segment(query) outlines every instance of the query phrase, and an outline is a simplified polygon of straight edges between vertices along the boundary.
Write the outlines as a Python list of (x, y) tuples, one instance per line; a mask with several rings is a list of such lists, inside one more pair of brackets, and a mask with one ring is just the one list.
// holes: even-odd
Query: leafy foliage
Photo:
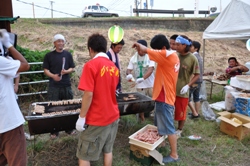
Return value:
[[(51, 50), (38, 51), (34, 51), (24, 48), (17, 46), (17, 50), (24, 56), (29, 63), (32, 62), (43, 62), (44, 56)], [(47, 83), (40, 83), (38, 84), (27, 84), (20, 86), (19, 85), (19, 89), (18, 93), (20, 94), (36, 92), (43, 91), (47, 88)], [(20, 81), (21, 83), (26, 82), (32, 82), (37, 81), (46, 80), (49, 78), (42, 72), (41, 73), (23, 74), (20, 75)], [(30, 69), (29, 71), (43, 71), (42, 64), (42, 63), (40, 64), (32, 64), (30, 65)]]
[[(51, 50), (38, 51), (34, 51), (24, 48), (17, 46), (17, 50), (25, 57), (28, 62), (43, 62), (44, 56)], [(23, 75), (22, 76), (22, 82), (27, 82), (43, 80), (47, 79), (47, 77), (42, 73), (33, 73), (35, 74)], [(42, 64), (37, 64), (39, 65), (30, 65), (30, 71), (41, 71), (42, 69)]]

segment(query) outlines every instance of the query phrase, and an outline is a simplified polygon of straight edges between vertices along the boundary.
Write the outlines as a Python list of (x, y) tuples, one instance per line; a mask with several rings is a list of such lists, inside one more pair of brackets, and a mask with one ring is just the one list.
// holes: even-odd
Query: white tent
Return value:
[(250, 0), (232, 0), (229, 4), (219, 15), (206, 29), (203, 34), (203, 39), (229, 39), (227, 38), (236, 39), (249, 39), (250, 37)]
[(203, 33), (203, 68), (204, 70), (205, 46), (205, 39), (249, 39), (250, 37), (250, 0), (231, 0), (231, 1), (228, 5), (211, 24), (207, 27)]

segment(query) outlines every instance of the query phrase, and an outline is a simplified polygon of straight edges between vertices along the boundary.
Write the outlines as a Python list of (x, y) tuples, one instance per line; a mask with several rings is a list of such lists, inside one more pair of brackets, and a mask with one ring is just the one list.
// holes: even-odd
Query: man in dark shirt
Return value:
[[(71, 88), (70, 75), (70, 73), (74, 71), (75, 63), (74, 65), (73, 58), (70, 52), (64, 50), (65, 39), (63, 35), (59, 34), (58, 34), (54, 36), (54, 44), (55, 50), (46, 54), (44, 58), (43, 66), (45, 75), (49, 76), (48, 100), (50, 101), (54, 101), (63, 100), (73, 99), (73, 92)], [(56, 133), (51, 133), (51, 138), (55, 138), (57, 137), (59, 133), (55, 132)], [(72, 130), (68, 131), (65, 131), (69, 134), (73, 134), (75, 132)]]

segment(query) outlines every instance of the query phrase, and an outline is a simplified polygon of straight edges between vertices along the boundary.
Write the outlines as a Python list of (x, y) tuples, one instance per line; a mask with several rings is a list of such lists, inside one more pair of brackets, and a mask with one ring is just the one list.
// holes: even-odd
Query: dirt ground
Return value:
[[(40, 23), (39, 20), (25, 20), (19, 19), (16, 23), (12, 25), (12, 31), (18, 35), (18, 45), (24, 48), (28, 48), (32, 50), (43, 50), (47, 49), (52, 50), (53, 46), (52, 39), (55, 34), (60, 33), (64, 35), (67, 41), (65, 48), (70, 49), (74, 51), (73, 55), (75, 60), (76, 66), (76, 75), (72, 79), (73, 87), (76, 97), (78, 97), (82, 94), (76, 89), (81, 71), (84, 64), (89, 58), (88, 51), (86, 46), (88, 37), (89, 36), (94, 33), (99, 33), (104, 35), (108, 39), (107, 32), (108, 34), (108, 29), (87, 29), (83, 27), (78, 26), (70, 26), (46, 25)], [(244, 64), (250, 60), (250, 52), (246, 48), (246, 41), (240, 40), (229, 40), (206, 40), (205, 47), (205, 56), (204, 60), (205, 64), (205, 72), (215, 72), (219, 74), (224, 72), (224, 71), (227, 66), (227, 59), (232, 56), (236, 57), (240, 63)], [(125, 43), (124, 47), (120, 53), (120, 58), (122, 70), (121, 74), (123, 78), (125, 77), (125, 73), (129, 60), (135, 52), (135, 50), (131, 48), (132, 44), (139, 39), (145, 39), (149, 44), (152, 37), (157, 34), (163, 34), (169, 37), (174, 34), (186, 35), (193, 40), (199, 41), (202, 45), (200, 52), (201, 55), (203, 55), (203, 47), (202, 32), (189, 31), (187, 32), (180, 32), (172, 30), (166, 29), (159, 29), (155, 30), (143, 29), (137, 28), (139, 29), (124, 29), (125, 33), (124, 37)], [(133, 91), (128, 83), (123, 79), (122, 84), (124, 91)], [(110, 46), (108, 43), (108, 48)]]

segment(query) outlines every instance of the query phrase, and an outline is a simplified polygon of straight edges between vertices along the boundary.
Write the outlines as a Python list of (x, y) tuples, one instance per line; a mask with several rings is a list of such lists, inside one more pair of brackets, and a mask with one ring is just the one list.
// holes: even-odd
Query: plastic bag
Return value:
[(229, 111), (235, 110), (235, 105), (236, 101), (233, 95), (232, 96), (232, 92), (236, 92), (236, 89), (230, 86), (225, 86), (225, 93), (226, 91), (225, 96), (225, 108), (228, 112)]
[(207, 99), (206, 86), (206, 81), (203, 81), (201, 85), (199, 98), (200, 98), (201, 101), (206, 101)]
[(207, 120), (211, 121), (216, 120), (216, 115), (215, 114), (209, 105), (210, 104), (206, 101), (205, 100), (202, 104), (201, 109), (202, 107), (202, 111), (203, 117)]

